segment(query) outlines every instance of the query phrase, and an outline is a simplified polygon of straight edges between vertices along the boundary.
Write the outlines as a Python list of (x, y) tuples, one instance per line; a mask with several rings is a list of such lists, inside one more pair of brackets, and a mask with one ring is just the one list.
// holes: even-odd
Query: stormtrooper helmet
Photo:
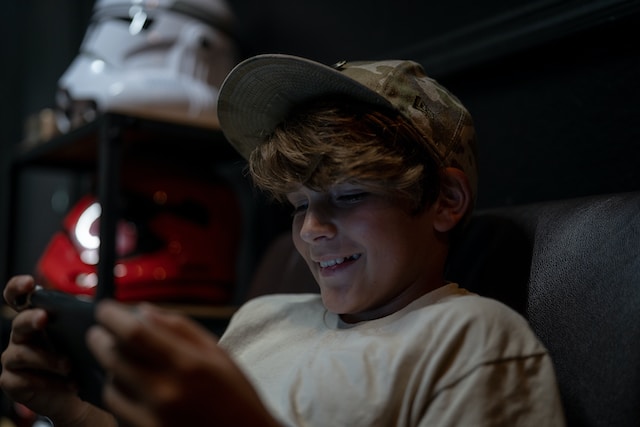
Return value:
[(224, 0), (97, 0), (79, 53), (58, 81), (56, 97), (57, 125), (62, 133), (92, 120), (101, 112), (115, 112), (209, 128), (218, 128), (216, 105), (219, 85), (237, 61), (238, 55), (232, 31), (233, 15)]

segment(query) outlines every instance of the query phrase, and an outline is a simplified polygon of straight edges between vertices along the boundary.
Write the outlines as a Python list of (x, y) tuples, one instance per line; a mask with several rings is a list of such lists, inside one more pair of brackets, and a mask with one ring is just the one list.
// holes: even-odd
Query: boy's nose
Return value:
[(306, 213), (300, 231), (300, 236), (302, 240), (308, 243), (312, 243), (318, 239), (326, 238), (329, 239), (335, 236), (336, 228), (334, 224), (330, 221), (329, 216), (318, 211), (309, 209)]

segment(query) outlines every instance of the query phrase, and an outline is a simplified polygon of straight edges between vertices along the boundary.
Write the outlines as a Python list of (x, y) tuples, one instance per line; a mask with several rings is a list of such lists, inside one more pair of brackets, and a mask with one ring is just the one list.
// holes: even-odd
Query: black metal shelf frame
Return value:
[(123, 158), (129, 154), (151, 150), (158, 156), (167, 156), (177, 163), (211, 165), (220, 162), (241, 160), (237, 154), (225, 140), (221, 132), (215, 129), (200, 128), (114, 113), (105, 113), (90, 123), (30, 149), (18, 151), (11, 161), (9, 175), (9, 211), (7, 221), (7, 270), (4, 284), (11, 274), (14, 262), (12, 249), (16, 243), (15, 227), (19, 197), (16, 183), (21, 173), (27, 168), (40, 167), (77, 170), (97, 173), (97, 196), (102, 208), (99, 233), (100, 241), (96, 299), (114, 296), (114, 269), (116, 261), (116, 225), (118, 220), (120, 183), (120, 168)]

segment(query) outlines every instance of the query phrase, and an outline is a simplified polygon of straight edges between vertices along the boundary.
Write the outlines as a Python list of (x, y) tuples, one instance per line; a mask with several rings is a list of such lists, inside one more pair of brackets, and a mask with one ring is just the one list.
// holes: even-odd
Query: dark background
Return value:
[[(350, 1), (346, 0), (229, 0), (237, 19), (236, 33), (242, 56), (271, 52), (299, 54), (331, 64), (342, 59), (366, 59), (392, 57), (419, 60), (431, 74), (457, 94), (475, 118), (479, 138), (481, 179), (478, 207), (483, 208), (640, 189), (638, 108), (640, 71), (637, 39), (640, 20), (640, 1), (580, 1), (450, 0), (446, 2), (407, 0)], [(0, 272), (3, 281), (9, 274), (28, 272), (71, 204), (83, 189), (75, 174), (43, 168), (23, 172), (18, 183), (7, 178), (15, 147), (22, 137), (25, 117), (53, 105), (56, 83), (77, 52), (90, 18), (93, 2), (72, 0), (24, 0), (4, 3), (0, 23), (2, 34), (0, 149), (2, 179), (0, 221)], [(9, 185), (20, 193), (20, 206), (9, 206)], [(20, 238), (12, 248), (5, 244), (9, 228)], [(9, 208), (17, 208), (19, 221), (9, 223), (6, 213)], [(275, 231), (283, 224), (277, 220), (265, 220), (262, 225)], [(11, 266), (6, 261), (9, 250), (13, 256)]]

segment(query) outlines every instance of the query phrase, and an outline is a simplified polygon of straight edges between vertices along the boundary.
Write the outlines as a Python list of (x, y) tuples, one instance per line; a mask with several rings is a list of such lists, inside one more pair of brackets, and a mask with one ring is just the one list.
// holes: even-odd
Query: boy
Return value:
[[(110, 301), (100, 302), (96, 315), (99, 324), (88, 333), (88, 344), (110, 375), (104, 390), (104, 406), (120, 421), (133, 426), (209, 425), (410, 426), (560, 425), (564, 423), (552, 363), (523, 318), (500, 303), (474, 295), (445, 280), (443, 270), (453, 232), (457, 234), (474, 206), (477, 179), (474, 128), (469, 114), (457, 99), (425, 75), (420, 65), (405, 61), (345, 62), (329, 67), (301, 58), (283, 55), (261, 55), (242, 62), (230, 73), (221, 89), (218, 109), (221, 126), (230, 143), (247, 159), (254, 183), (278, 200), (287, 200), (293, 207), (292, 232), (294, 243), (317, 280), (321, 294), (273, 295), (251, 300), (238, 311), (219, 342), (189, 320), (142, 305), (135, 312)], [(34, 343), (46, 321), (46, 313), (28, 309), (14, 319), (12, 340), (3, 357), (2, 387), (15, 399), (65, 425), (114, 425), (110, 414), (80, 401), (67, 381), (69, 367), (64, 360), (42, 351)], [(5, 298), (10, 302), (33, 287), (31, 278), (14, 277), (6, 287)]]

